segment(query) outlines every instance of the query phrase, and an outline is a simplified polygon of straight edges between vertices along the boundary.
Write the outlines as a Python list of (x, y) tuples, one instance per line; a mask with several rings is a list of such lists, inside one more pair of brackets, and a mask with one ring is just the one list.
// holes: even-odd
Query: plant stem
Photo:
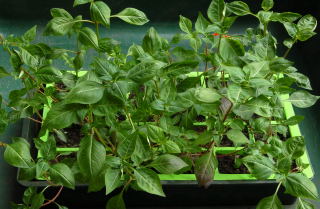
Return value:
[(130, 184), (133, 179), (130, 175), (130, 180), (129, 178), (128, 183), (127, 181), (123, 188), (121, 192), (122, 194), (124, 191)]
[(86, 22), (94, 24), (96, 23), (94, 21), (86, 20), (78, 20), (73, 22)]
[(268, 35), (267, 34), (267, 24), (263, 24), (264, 26), (264, 36)]
[(160, 98), (160, 91), (157, 80), (154, 80), (155, 85), (157, 93), (158, 98)]
[(99, 25), (98, 22), (95, 22), (96, 30), (97, 38), (100, 39), (99, 29)]
[(275, 197), (276, 197), (282, 183), (283, 182), (279, 182), (279, 183), (277, 187), (276, 191), (273, 196), (272, 202), (273, 202)]
[(294, 39), (294, 40), (291, 47), (287, 49), (284, 55), (283, 56), (285, 59), (287, 57), (291, 50), (294, 44), (296, 43), (297, 39)]
[(125, 107), (125, 112), (126, 116), (128, 119), (134, 131), (136, 130), (136, 129), (132, 120), (131, 117), (130, 113), (128, 113), (126, 108)]
[(52, 186), (49, 185), (45, 187), (41, 192), (42, 193), (50, 187)]
[[(104, 139), (101, 135), (99, 131), (94, 126), (93, 129), (98, 138), (101, 142), (102, 143), (107, 147), (106, 143)], [(113, 152), (115, 152), (116, 148), (115, 147), (111, 142), (110, 140), (106, 139), (107, 143), (109, 143), (111, 147)]]
[(46, 206), (54, 202), (55, 202), (55, 201), (59, 196), (61, 193), (63, 189), (63, 186), (61, 186), (59, 190), (55, 196), (50, 200), (45, 203), (40, 207), (42, 207)]

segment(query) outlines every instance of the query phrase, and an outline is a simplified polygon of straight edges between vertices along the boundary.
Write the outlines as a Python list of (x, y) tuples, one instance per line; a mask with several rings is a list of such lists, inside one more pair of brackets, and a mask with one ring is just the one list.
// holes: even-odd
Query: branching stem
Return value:
[(55, 201), (59, 196), (61, 193), (63, 189), (63, 186), (61, 186), (59, 190), (55, 196), (50, 200), (45, 203), (40, 207), (42, 207), (46, 206), (54, 202), (55, 202)]

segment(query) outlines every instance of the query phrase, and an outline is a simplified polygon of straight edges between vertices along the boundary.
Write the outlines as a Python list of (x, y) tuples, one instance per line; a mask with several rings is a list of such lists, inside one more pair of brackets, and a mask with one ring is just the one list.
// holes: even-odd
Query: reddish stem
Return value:
[(62, 191), (63, 187), (62, 185), (59, 190), (55, 196), (50, 200), (45, 203), (40, 207), (42, 207), (46, 206), (54, 202), (56, 202), (54, 201), (58, 198)]

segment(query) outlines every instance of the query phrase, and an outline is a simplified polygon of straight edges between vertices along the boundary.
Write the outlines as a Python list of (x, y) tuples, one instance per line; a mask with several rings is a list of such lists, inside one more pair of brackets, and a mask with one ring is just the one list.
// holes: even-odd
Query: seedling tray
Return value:
[[(260, 199), (273, 194), (278, 184), (273, 175), (267, 180), (257, 180), (250, 174), (221, 174), (217, 169), (215, 173), (214, 179), (209, 188), (205, 189), (199, 187), (194, 174), (189, 174), (169, 175), (159, 174), (163, 187), (163, 189), (167, 197), (165, 198), (138, 191), (129, 190), (125, 194), (125, 199), (126, 203), (129, 207), (158, 206), (202, 206), (225, 205), (256, 205)], [(58, 201), (63, 205), (67, 205), (72, 208), (100, 207), (104, 207), (106, 202), (112, 195), (105, 196), (104, 190), (93, 193), (87, 193), (88, 185), (82, 184), (77, 184), (75, 191), (68, 189), (64, 189)], [(23, 120), (22, 136), (30, 140), (37, 136), (38, 125), (29, 120)], [(291, 103), (286, 101), (290, 95), (283, 95), (281, 99), (286, 118), (289, 118), (295, 115), (293, 107)], [(41, 180), (29, 181), (20, 180), (18, 171), (18, 182), (24, 186), (31, 186), (43, 188), (48, 185), (46, 182)], [(281, 201), (284, 205), (289, 205), (294, 203), (296, 199), (295, 197), (285, 194), (282, 187), (278, 194)], [(304, 163), (310, 165), (303, 173), (309, 178), (313, 177), (314, 173), (312, 169), (307, 152), (299, 159)], [(216, 152), (222, 154), (234, 151), (242, 147), (217, 147)], [(300, 130), (298, 125), (289, 126), (290, 136), (301, 136)], [(79, 148), (57, 148), (57, 152), (76, 152)], [(48, 191), (48, 196), (53, 196), (57, 193), (52, 189)], [(37, 156), (36, 150), (33, 148), (33, 155)], [(44, 117), (49, 109), (45, 108)], [(46, 136), (41, 140), (46, 140)]]

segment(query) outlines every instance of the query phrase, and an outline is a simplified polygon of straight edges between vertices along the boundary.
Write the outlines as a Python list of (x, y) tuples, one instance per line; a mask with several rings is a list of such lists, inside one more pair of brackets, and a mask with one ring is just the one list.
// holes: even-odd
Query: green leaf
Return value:
[(59, 82), (62, 78), (62, 73), (57, 69), (52, 66), (47, 66), (40, 68), (35, 74), (38, 79), (42, 82), (46, 84), (57, 82)]
[(58, 163), (58, 164), (51, 165), (51, 166), (49, 170), (49, 174), (52, 181), (53, 182), (57, 184), (60, 184), (68, 188), (73, 189), (74, 189), (75, 185), (75, 181), (74, 176), (71, 170), (67, 165), (62, 163)]
[(71, 19), (73, 18), (71, 14), (67, 11), (65, 9), (59, 8), (54, 8), (50, 9), (51, 16), (54, 18), (57, 17), (63, 17)]
[(228, 10), (236, 15), (241, 16), (248, 15), (246, 14), (251, 14), (250, 8), (249, 7), (245, 2), (241, 1), (234, 1), (232, 2), (228, 4), (227, 3), (227, 8)]
[(298, 31), (298, 28), (296, 24), (294, 23), (288, 22), (284, 22), (283, 24), (285, 28), (289, 35), (290, 36), (294, 39), (295, 37), (296, 39), (296, 35)]
[(125, 9), (119, 13), (115, 15), (112, 16), (117, 17), (130, 24), (137, 25), (143, 25), (147, 23), (149, 21), (145, 14), (141, 11), (134, 8), (127, 8)]
[(172, 174), (183, 168), (187, 167), (188, 165), (180, 158), (174, 155), (168, 154), (163, 154), (154, 160), (150, 165), (151, 166), (157, 170), (159, 172), (163, 174)]
[(4, 68), (0, 66), (0, 78), (6, 77), (11, 75), (4, 69)]
[(134, 169), (134, 175), (137, 181), (138, 186), (143, 190), (146, 192), (164, 197), (165, 197), (165, 195), (162, 189), (159, 177), (153, 170), (145, 168)]
[(78, 117), (77, 111), (82, 110), (85, 108), (81, 105), (69, 104), (58, 103), (54, 105), (53, 105), (49, 112), (48, 113), (44, 121), (43, 127), (45, 128), (52, 129), (62, 129), (67, 127), (74, 123), (76, 123), (80, 120)]
[(283, 125), (289, 125), (289, 126), (298, 124), (299, 123), (304, 120), (304, 116), (293, 116), (282, 122)]
[(241, 83), (241, 82), (245, 81), (246, 76), (245, 75), (244, 71), (240, 67), (232, 66), (222, 65), (221, 67), (221, 71), (222, 70), (226, 71), (229, 75), (231, 80), (237, 83)]
[(300, 41), (305, 41), (316, 35), (316, 33), (307, 29), (308, 30), (302, 30), (298, 31), (297, 35), (297, 39)]
[(243, 44), (238, 40), (234, 39), (227, 38), (223, 38), (221, 39), (220, 50), (220, 54), (225, 64), (230, 65), (237, 66), (241, 65), (242, 62), (239, 57), (244, 56), (245, 52)]
[(163, 129), (158, 126), (156, 126), (151, 124), (147, 124), (146, 126), (147, 130), (148, 138), (149, 136), (150, 140), (155, 141), (153, 142), (159, 143), (165, 138), (164, 131)]
[(225, 5), (224, 0), (212, 0), (210, 5), (209, 6), (207, 13), (208, 16), (212, 23), (214, 23), (221, 22), (224, 15)]
[(93, 104), (99, 102), (103, 96), (104, 90), (104, 86), (94, 81), (84, 81), (79, 83), (69, 92), (65, 98), (65, 102), (68, 104), (72, 103), (87, 104)]
[(269, 66), (269, 62), (265, 61), (262, 61), (258, 62), (251, 62), (251, 63), (244, 66), (243, 70), (247, 73), (249, 74), (250, 78), (253, 78), (257, 77), (262, 78), (266, 76), (270, 71)]
[(198, 182), (199, 185), (204, 187), (207, 188), (213, 180), (215, 171), (217, 167), (217, 161), (215, 157), (214, 152), (215, 151), (211, 150), (209, 152), (201, 156), (195, 160), (195, 164), (194, 167), (196, 178)]
[(195, 145), (203, 145), (207, 144), (212, 141), (213, 137), (213, 133), (210, 131), (205, 131), (201, 133), (196, 140), (192, 143)]
[(155, 75), (159, 67), (156, 63), (152, 62), (143, 62), (136, 65), (128, 71), (127, 77), (132, 80), (138, 83), (144, 83), (152, 79)]
[(110, 199), (109, 199), (107, 204), (106, 209), (126, 209), (125, 203), (123, 199), (122, 193), (119, 194), (114, 196)]
[(24, 141), (20, 140), (18, 141), (13, 142), (15, 143), (9, 144), (7, 145), (4, 154), (4, 160), (9, 164), (15, 167), (22, 168), (31, 168), (33, 164), (32, 158), (30, 154), (30, 145), (26, 144)]
[(288, 12), (278, 13), (274, 12), (271, 17), (271, 20), (274, 21), (278, 21), (282, 23), (289, 22), (293, 22), (300, 18), (301, 16), (300, 14), (296, 13)]
[(293, 44), (294, 44), (294, 40), (293, 40), (289, 38), (290, 39), (285, 39), (283, 42), (284, 45), (288, 48), (292, 48)]
[(311, 203), (304, 200), (300, 198), (298, 198), (297, 205), (297, 209), (315, 209), (315, 206)]
[(245, 104), (250, 107), (253, 112), (259, 115), (264, 117), (268, 117), (272, 116), (272, 111), (275, 109), (271, 105), (268, 98), (264, 96), (259, 96), (258, 98), (254, 98), (250, 100), (250, 101)]
[(233, 142), (236, 147), (239, 146), (243, 145), (244, 144), (248, 144), (249, 142), (248, 138), (243, 134), (241, 130), (234, 129), (230, 129), (232, 130), (229, 130), (226, 134), (228, 138), (229, 139)]
[(300, 87), (304, 88), (308, 90), (312, 90), (312, 89), (309, 78), (306, 76), (300, 73), (296, 72), (291, 72), (293, 73), (288, 73), (287, 76), (289, 76), (291, 78), (295, 79), (295, 80), (299, 87)]
[(319, 96), (317, 96), (313, 95), (306, 91), (300, 90), (297, 91), (290, 95), (289, 99), (287, 101), (291, 102), (294, 106), (301, 108), (306, 108), (310, 107), (316, 103), (319, 98)]
[(135, 132), (125, 137), (120, 143), (118, 147), (117, 151), (122, 158), (130, 158), (130, 157), (134, 151), (135, 147), (136, 147), (136, 143), (137, 139), (139, 136), (138, 132)]
[(285, 149), (288, 154), (292, 156), (292, 159), (296, 159), (300, 157), (304, 154), (305, 150), (305, 145), (304, 138), (302, 136), (298, 136), (296, 137), (292, 137), (286, 140), (285, 145)]
[(119, 71), (118, 67), (115, 65), (110, 61), (109, 60), (98, 57), (97, 57), (94, 62), (94, 64), (93, 64), (95, 68), (94, 70), (97, 74), (102, 75), (105, 80), (112, 80), (113, 76)]
[(317, 26), (317, 22), (316, 18), (311, 15), (306, 15), (304, 16), (298, 21), (297, 26), (299, 31), (307, 30), (308, 31), (313, 31), (315, 30)]
[(70, 32), (75, 25), (75, 24), (79, 22), (79, 20), (75, 18), (76, 19), (65, 17), (56, 17), (52, 19), (47, 26), (49, 29), (47, 30), (52, 30), (52, 32), (56, 35), (65, 35)]
[(34, 40), (36, 36), (36, 32), (37, 26), (33, 26), (32, 28), (25, 32), (23, 36), (22, 37), (25, 41), (30, 42)]
[(162, 68), (163, 75), (164, 74), (168, 76), (177, 76), (181, 74), (186, 74), (193, 71), (197, 71), (195, 69), (199, 64), (199, 62), (197, 61), (184, 61), (180, 62), (175, 62), (166, 66), (167, 67)]
[(291, 156), (287, 156), (282, 158), (277, 161), (277, 168), (281, 174), (283, 174), (287, 175), (291, 170), (292, 163), (293, 161), (292, 162)]
[(287, 72), (288, 68), (292, 66), (293, 64), (294, 63), (286, 59), (281, 57), (278, 57), (270, 61), (269, 68), (270, 66), (270, 70), (277, 73), (282, 72)]
[(273, 8), (274, 4), (274, 1), (272, 0), (263, 0), (262, 5), (261, 3), (261, 8), (262, 6), (263, 10), (267, 11)]
[(73, 8), (74, 7), (75, 7), (79, 5), (86, 4), (93, 1), (94, 0), (74, 0)]
[(221, 99), (221, 95), (214, 89), (210, 88), (197, 88), (195, 91), (195, 95), (194, 95), (196, 99), (202, 102), (207, 103), (213, 103), (219, 101)]
[(270, 159), (264, 156), (260, 155), (250, 155), (243, 158), (242, 159), (243, 162), (249, 170), (251, 174), (255, 177), (260, 180), (264, 180), (270, 177), (274, 172), (275, 171), (274, 164)]
[[(163, 40), (159, 35), (157, 31), (152, 27), (147, 31), (147, 32), (143, 39), (142, 45), (143, 49), (140, 52), (139, 46), (132, 46), (131, 51), (132, 54), (137, 54), (142, 57), (146, 56), (146, 52), (150, 53), (151, 54), (159, 53), (159, 52), (163, 47)], [(146, 51), (144, 52), (143, 51), (144, 49)], [(134, 50), (135, 52), (132, 51)]]
[(79, 54), (78, 52), (75, 58), (74, 57), (73, 63), (75, 70), (79, 70), (83, 67), (84, 61), (84, 53), (86, 52), (81, 51)]
[(31, 208), (33, 209), (37, 209), (41, 208), (41, 207), (45, 200), (45, 198), (42, 192), (37, 194), (36, 194), (32, 197), (31, 204)]
[(38, 160), (37, 164), (36, 165), (36, 177), (39, 178), (43, 178), (44, 173), (48, 171), (50, 167), (50, 166), (46, 161), (42, 160)]
[(206, 33), (206, 30), (207, 28), (210, 24), (210, 22), (203, 16), (201, 12), (199, 12), (199, 14), (195, 24), (195, 28), (197, 32), (204, 34)]
[(319, 195), (316, 187), (314, 183), (308, 178), (302, 174), (300, 173), (290, 173), (285, 179), (284, 186), (286, 189), (286, 193), (290, 194), (297, 197), (306, 198), (316, 200), (319, 198)]
[(78, 40), (79, 38), (79, 40), (83, 45), (97, 49), (99, 48), (97, 35), (96, 34), (93, 30), (87, 27), (83, 27), (79, 32)]
[(251, 106), (249, 106), (245, 104), (239, 104), (241, 105), (237, 105), (233, 108), (233, 112), (237, 115), (241, 117), (241, 118), (245, 120), (249, 120), (252, 116), (254, 113), (254, 111)]
[(177, 153), (181, 153), (181, 150), (178, 144), (171, 140), (168, 140), (163, 146), (164, 151), (167, 153), (173, 153), (171, 154)]
[(20, 52), (21, 50), (20, 54), (19, 52), (20, 58), (24, 64), (25, 64), (33, 68), (37, 68), (37, 67), (39, 64), (39, 58), (36, 56), (30, 53), (30, 52), (23, 48), (20, 48)]
[(102, 1), (95, 1), (91, 3), (90, 8), (91, 19), (96, 22), (101, 23), (105, 26), (108, 27), (110, 26), (110, 15), (111, 11), (107, 4), (106, 4)]
[(277, 195), (271, 195), (273, 196), (266, 197), (260, 200), (256, 208), (257, 209), (283, 209), (283, 208), (282, 204)]
[(56, 155), (56, 144), (55, 137), (52, 135), (48, 137), (47, 141), (41, 141), (40, 139), (36, 139), (35, 143), (43, 159), (50, 160), (55, 159)]
[(34, 187), (29, 187), (24, 191), (23, 198), (23, 203), (26, 203), (24, 204), (29, 205), (33, 197), (36, 193), (36, 188)]
[(77, 154), (77, 161), (80, 168), (81, 172), (90, 178), (95, 178), (98, 174), (102, 167), (106, 158), (106, 152), (105, 148), (101, 143), (94, 139), (93, 135), (92, 135), (81, 139), (80, 146), (80, 148)]
[(57, 204), (58, 208), (59, 209), (68, 209), (68, 207)]
[(191, 34), (192, 34), (192, 24), (191, 20), (181, 15), (180, 14), (180, 19), (179, 23), (180, 29), (186, 33)]
[(120, 169), (108, 168), (106, 171), (105, 175), (105, 179), (106, 195), (110, 194), (113, 190), (120, 186), (121, 182), (121, 171)]

